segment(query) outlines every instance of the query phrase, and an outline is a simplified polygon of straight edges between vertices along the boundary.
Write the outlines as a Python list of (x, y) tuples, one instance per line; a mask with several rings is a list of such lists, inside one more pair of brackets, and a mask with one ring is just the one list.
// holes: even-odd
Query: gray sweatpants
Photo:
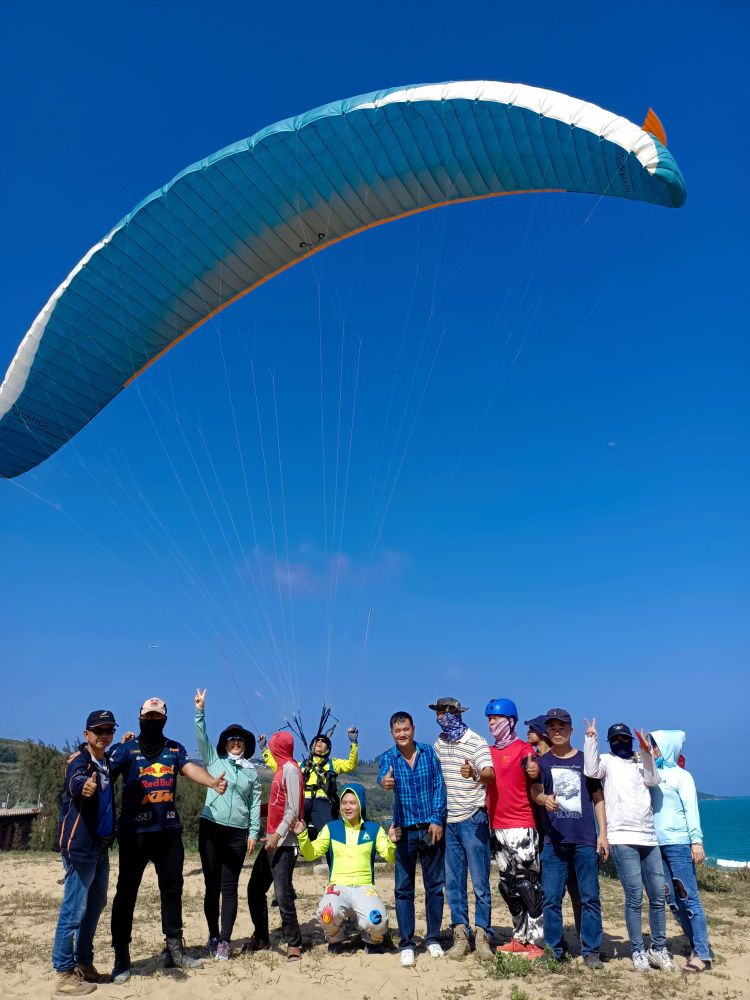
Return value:
[(373, 885), (351, 886), (333, 884), (328, 887), (319, 904), (317, 912), (328, 942), (332, 944), (342, 941), (345, 935), (344, 923), (349, 919), (355, 921), (365, 944), (378, 944), (382, 942), (388, 928), (388, 912), (386, 906), (379, 897)]

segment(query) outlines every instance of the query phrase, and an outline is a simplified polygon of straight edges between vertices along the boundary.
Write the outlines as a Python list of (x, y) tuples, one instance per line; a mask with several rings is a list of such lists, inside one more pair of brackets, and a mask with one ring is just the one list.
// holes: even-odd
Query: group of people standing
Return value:
[[(557, 961), (567, 957), (561, 908), (566, 890), (570, 895), (584, 964), (593, 971), (601, 968), (602, 921), (599, 888), (599, 863), (612, 855), (625, 893), (625, 915), (634, 968), (641, 972), (651, 968), (672, 971), (676, 967), (666, 945), (666, 908), (670, 907), (693, 949), (685, 971), (701, 973), (711, 966), (705, 915), (698, 895), (696, 865), (705, 861), (695, 785), (688, 772), (677, 765), (686, 734), (668, 730), (635, 734), (621, 722), (608, 728), (609, 753), (600, 755), (595, 721), (586, 725), (584, 752), (571, 746), (572, 720), (567, 710), (557, 707), (527, 721), (527, 740), (517, 736), (518, 712), (512, 700), (492, 699), (485, 708), (490, 742), (469, 728), (462, 717), (469, 710), (452, 697), (432, 703), (440, 733), (434, 744), (417, 743), (412, 716), (402, 711), (391, 718), (394, 747), (381, 756), (379, 784), (395, 791), (394, 820), (402, 835), (396, 850), (395, 896), (402, 965), (414, 965), (414, 875), (417, 857), (421, 863), (426, 896), (427, 952), (435, 958), (444, 954), (439, 942), (444, 888), (454, 937), (449, 957), (462, 958), (472, 950), (484, 961), (497, 952), (520, 953), (531, 959), (543, 955), (543, 945)], [(491, 931), (490, 862), (493, 853), (499, 873), (499, 889), (514, 923), (510, 942), (495, 947)], [(641, 924), (643, 888), (649, 900), (650, 947), (645, 948)], [(474, 921), (469, 920), (467, 875), (474, 893)]]
[[(389, 913), (375, 885), (375, 857), (395, 864), (395, 905), (401, 964), (408, 968), (416, 963), (415, 884), (417, 863), (421, 868), (426, 900), (425, 952), (435, 960), (445, 955), (440, 940), (445, 897), (450, 911), (453, 940), (448, 956), (459, 960), (474, 951), (481, 960), (491, 960), (497, 952), (518, 952), (533, 960), (547, 950), (559, 961), (566, 956), (561, 907), (566, 890), (570, 895), (584, 963), (593, 970), (601, 968), (602, 917), (599, 896), (599, 862), (612, 854), (625, 895), (625, 918), (636, 970), (676, 968), (666, 946), (666, 908), (670, 907), (693, 948), (685, 971), (700, 973), (711, 966), (706, 921), (698, 894), (695, 866), (704, 860), (695, 784), (679, 762), (684, 732), (656, 731), (647, 737), (620, 722), (608, 728), (609, 753), (600, 754), (595, 720), (586, 726), (583, 752), (571, 746), (572, 718), (560, 707), (529, 720), (526, 741), (517, 736), (518, 712), (511, 699), (492, 699), (485, 708), (489, 740), (470, 729), (462, 717), (470, 710), (452, 697), (431, 703), (439, 733), (434, 743), (416, 742), (413, 716), (402, 710), (389, 719), (393, 745), (380, 756), (378, 783), (393, 794), (392, 820), (387, 830), (368, 819), (365, 789), (356, 781), (338, 787), (336, 778), (358, 767), (358, 730), (349, 728), (349, 757), (331, 758), (331, 737), (318, 733), (302, 763), (294, 758), (294, 736), (286, 730), (260, 739), (264, 760), (273, 773), (262, 844), (248, 883), (248, 903), (254, 931), (242, 950), (259, 951), (270, 948), (267, 890), (273, 885), (289, 961), (299, 961), (303, 950), (292, 879), (297, 857), (328, 862), (328, 882), (317, 912), (330, 952), (340, 952), (348, 920), (357, 926), (367, 951), (381, 951), (389, 931)], [(213, 746), (205, 728), (205, 690), (195, 695), (196, 740), (205, 768), (189, 760), (184, 746), (164, 736), (168, 707), (159, 697), (146, 700), (139, 713), (139, 730), (113, 745), (116, 722), (112, 713), (101, 709), (88, 715), (82, 746), (68, 759), (58, 835), (66, 882), (52, 955), (59, 997), (87, 995), (101, 982), (128, 983), (131, 974), (130, 941), (138, 889), (147, 864), (153, 862), (159, 882), (166, 963), (182, 968), (199, 968), (203, 961), (187, 954), (182, 939), (183, 844), (175, 799), (176, 779), (180, 774), (208, 789), (198, 828), (210, 958), (229, 960), (242, 866), (261, 840), (261, 785), (254, 763), (256, 737), (239, 723), (226, 727)], [(115, 959), (111, 976), (100, 975), (93, 962), (93, 937), (106, 900), (109, 866), (107, 850), (117, 835), (121, 863), (110, 922)], [(498, 946), (491, 925), (490, 861), (493, 854), (499, 871), (499, 889), (514, 925), (510, 942)], [(644, 887), (649, 903), (650, 947), (644, 945), (640, 914)], [(113, 783), (123, 777), (121, 813), (116, 828)], [(471, 920), (468, 878), (475, 898)]]

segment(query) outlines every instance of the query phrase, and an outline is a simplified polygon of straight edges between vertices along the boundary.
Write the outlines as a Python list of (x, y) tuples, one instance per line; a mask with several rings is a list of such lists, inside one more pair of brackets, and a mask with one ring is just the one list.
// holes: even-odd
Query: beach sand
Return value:
[[(603, 972), (590, 973), (578, 957), (555, 972), (532, 966), (526, 976), (496, 977), (472, 955), (461, 962), (432, 959), (420, 948), (415, 969), (401, 969), (397, 952), (367, 957), (352, 936), (351, 945), (343, 956), (329, 956), (314, 914), (325, 880), (303, 864), (294, 876), (305, 947), (302, 962), (287, 965), (280, 940), (278, 910), (271, 909), (272, 951), (255, 955), (237, 955), (225, 964), (207, 960), (202, 971), (186, 972), (162, 969), (159, 956), (164, 943), (160, 933), (158, 894), (152, 868), (146, 874), (137, 905), (132, 947), (133, 977), (127, 986), (99, 985), (95, 995), (100, 1000), (147, 998), (154, 1000), (278, 1000), (282, 997), (327, 1000), (346, 996), (361, 1000), (452, 1000), (463, 997), (481, 1000), (569, 1000), (592, 997), (612, 998), (711, 997), (729, 1000), (750, 997), (750, 880), (716, 873), (728, 891), (703, 893), (716, 960), (713, 973), (699, 976), (658, 972), (638, 974), (632, 969), (622, 914), (622, 892), (617, 881), (601, 879), (605, 933), (602, 955), (606, 962)], [(55, 986), (49, 958), (62, 888), (59, 857), (17, 852), (0, 855), (0, 997), (4, 1000), (39, 1000), (50, 996)], [(203, 883), (198, 855), (188, 854), (185, 865), (185, 942), (193, 955), (205, 954), (206, 929), (202, 909)], [(109, 905), (100, 922), (95, 959), (100, 971), (110, 970)], [(244, 897), (249, 868), (247, 864), (241, 883), (240, 907), (233, 945), (237, 950), (252, 931)], [(508, 911), (493, 890), (494, 924), (502, 943), (509, 939)], [(685, 946), (669, 916), (670, 947), (680, 968), (685, 964)], [(383, 867), (378, 870), (379, 886), (388, 905), (393, 905), (393, 871)], [(417, 905), (417, 931), (424, 932), (422, 890)], [(110, 903), (116, 879), (116, 853), (110, 880)], [(573, 931), (567, 936), (572, 952), (579, 952)]]

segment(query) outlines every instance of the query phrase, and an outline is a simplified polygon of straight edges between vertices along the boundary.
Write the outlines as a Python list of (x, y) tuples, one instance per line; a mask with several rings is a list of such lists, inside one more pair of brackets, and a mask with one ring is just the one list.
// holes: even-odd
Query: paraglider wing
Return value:
[(53, 294), (22, 341), (0, 388), (0, 477), (14, 477), (36, 466), (70, 439), (116, 395), (167, 350), (231, 302), (320, 249), (379, 224), (450, 203), (509, 194), (557, 191), (585, 192), (678, 207), (685, 201), (685, 185), (672, 155), (656, 137), (623, 118), (572, 97), (523, 85), (475, 81), (416, 86), (379, 92), (331, 104), (267, 128), (189, 167), (141, 203), (88, 253)]

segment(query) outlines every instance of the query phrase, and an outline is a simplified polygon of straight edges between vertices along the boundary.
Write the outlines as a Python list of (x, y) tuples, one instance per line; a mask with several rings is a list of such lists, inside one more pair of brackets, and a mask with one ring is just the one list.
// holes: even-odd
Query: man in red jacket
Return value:
[(499, 889), (510, 911), (514, 927), (512, 940), (498, 950), (522, 952), (531, 957), (537, 957), (543, 953), (537, 944), (543, 940), (542, 904), (539, 839), (530, 794), (531, 781), (527, 776), (525, 768), (534, 751), (531, 745), (521, 740), (515, 733), (518, 717), (517, 707), (510, 699), (501, 698), (490, 701), (485, 710), (491, 735), (490, 746), (495, 778), (488, 786), (488, 809), (493, 838), (494, 852), (500, 873)]

